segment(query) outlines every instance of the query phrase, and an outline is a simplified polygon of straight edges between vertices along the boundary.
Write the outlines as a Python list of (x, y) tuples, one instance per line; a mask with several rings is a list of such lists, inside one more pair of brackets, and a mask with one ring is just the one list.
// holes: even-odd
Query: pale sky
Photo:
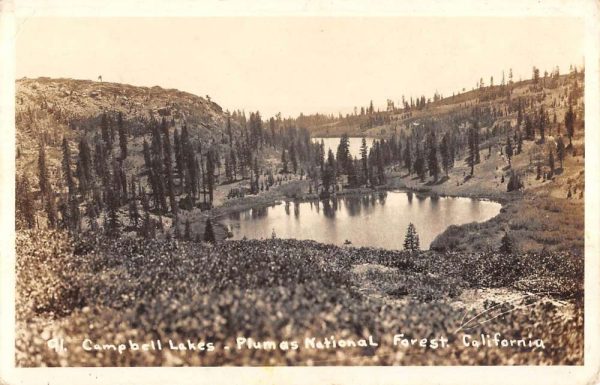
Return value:
[(46, 76), (95, 80), (101, 73), (104, 81), (178, 89), (203, 96), (208, 95), (225, 109), (260, 110), (264, 118), (280, 112), (285, 116), (319, 112), (324, 113), (351, 112), (354, 106), (366, 106), (372, 98), (376, 107), (384, 109), (387, 98), (398, 102), (402, 96), (432, 96), (436, 90), (448, 97), (464, 88), (471, 89), (482, 76), (487, 86), (492, 75), (496, 84), (500, 83), (503, 70), (513, 69), (515, 80), (530, 78), (533, 65), (550, 72), (557, 64), (563, 74), (571, 64), (583, 65), (584, 33), (582, 20), (573, 18), (439, 18), (393, 17), (387, 18), (259, 17), (213, 18), (31, 18), (19, 20), (16, 42), (16, 78)]

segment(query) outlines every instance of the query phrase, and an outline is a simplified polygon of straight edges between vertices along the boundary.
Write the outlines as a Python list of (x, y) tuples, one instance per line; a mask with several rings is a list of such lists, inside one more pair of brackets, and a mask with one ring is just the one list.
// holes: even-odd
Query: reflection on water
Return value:
[(395, 191), (309, 202), (288, 202), (278, 205), (252, 209), (229, 215), (221, 221), (230, 228), (234, 239), (249, 238), (269, 238), (274, 230), (278, 238), (312, 239), (321, 242), (342, 245), (345, 240), (350, 240), (354, 246), (370, 246), (391, 249), (401, 249), (408, 224), (412, 222), (416, 227), (423, 249), (428, 248), (433, 239), (451, 225), (486, 221), (499, 213), (501, 205), (497, 203), (466, 198), (431, 197), (426, 195)]

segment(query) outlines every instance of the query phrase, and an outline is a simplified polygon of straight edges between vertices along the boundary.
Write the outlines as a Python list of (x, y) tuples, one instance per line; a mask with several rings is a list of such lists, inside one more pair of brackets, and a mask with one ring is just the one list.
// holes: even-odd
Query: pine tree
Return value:
[(565, 152), (565, 146), (561, 136), (560, 138), (559, 136), (557, 143), (557, 155), (559, 159), (561, 170), (563, 167), (563, 163)]
[(362, 183), (367, 184), (369, 179), (368, 158), (368, 150), (366, 140), (365, 136), (364, 138), (363, 136), (360, 151), (361, 156), (362, 172)]
[(109, 172), (107, 164), (107, 156), (106, 151), (107, 153), (106, 147), (99, 141), (97, 141), (95, 146), (94, 157), (94, 167), (96, 176), (101, 179), (102, 183), (104, 184), (108, 183)]
[(319, 145), (318, 154), (318, 161), (320, 168), (321, 173), (323, 173), (325, 164), (325, 158), (324, 141), (322, 138), (321, 141)]
[(411, 175), (413, 170), (412, 171), (412, 167), (413, 161), (412, 160), (411, 149), (410, 140), (407, 140), (405, 147), (404, 156), (404, 164), (408, 171), (409, 175)]
[(283, 149), (282, 154), (281, 160), (282, 164), (282, 172), (287, 174), (288, 172), (288, 163), (286, 151), (287, 150)]
[(127, 194), (128, 196), (127, 187), (127, 179), (124, 171), (122, 162), (113, 159), (113, 170), (112, 179), (114, 192), (119, 206), (127, 203)]
[(170, 207), (172, 212), (174, 216), (177, 216), (178, 209), (177, 207), (174, 188), (174, 182), (172, 166), (172, 156), (170, 140), (168, 129), (164, 116), (161, 125), (164, 137), (163, 143), (164, 159), (164, 167), (166, 174), (166, 187), (169, 198)]
[(348, 184), (353, 187), (359, 185), (358, 176), (356, 170), (355, 164), (356, 162), (355, 160), (351, 160), (349, 163), (348, 176)]
[(181, 142), (181, 138), (176, 127), (173, 131), (173, 147), (175, 162), (175, 173), (179, 176), (180, 186), (185, 186), (185, 180), (186, 166), (184, 162), (184, 158), (183, 147)]
[(381, 142), (376, 142), (376, 159), (378, 178), (378, 184), (381, 185), (385, 183), (384, 165), (384, 161), (382, 151), (382, 147)]
[(56, 206), (54, 195), (55, 194), (49, 193), (44, 199), (45, 206), (44, 207), (47, 217), (48, 228), (55, 228), (58, 223), (57, 215)]
[(533, 140), (535, 135), (532, 121), (529, 115), (527, 115), (525, 121), (525, 130), (526, 138), (530, 140)]
[(212, 207), (213, 200), (215, 177), (214, 173), (215, 171), (214, 152), (212, 149), (206, 155), (207, 159), (206, 166), (206, 183), (208, 188), (209, 202)]
[(478, 144), (478, 125), (476, 121), (468, 132), (468, 145), (469, 153), (467, 159), (467, 163), (470, 167), (470, 175), (473, 176), (474, 174), (474, 166), (477, 162), (477, 157), (479, 153)]
[(119, 140), (120, 151), (121, 151), (120, 157), (121, 161), (126, 159), (128, 154), (127, 151), (127, 133), (126, 129), (124, 125), (122, 113), (120, 111), (118, 114), (118, 120), (117, 120)]
[(567, 133), (567, 135), (569, 139), (569, 148), (572, 148), (572, 138), (574, 135), (574, 127), (576, 116), (572, 108), (572, 106), (570, 103), (569, 108), (569, 109), (565, 115), (565, 125)]
[(234, 182), (237, 178), (236, 170), (237, 168), (237, 161), (235, 153), (232, 149), (230, 152), (230, 165), (233, 178)]
[(75, 189), (70, 162), (71, 162), (71, 154), (67, 139), (63, 137), (62, 146), (62, 152), (63, 156), (62, 161), (62, 166), (63, 174), (65, 181), (66, 186), (67, 184), (68, 192), (69, 196), (71, 196), (75, 193)]
[(109, 185), (106, 188), (107, 202), (108, 208), (106, 225), (105, 230), (108, 235), (112, 237), (117, 237), (119, 234), (119, 230), (121, 226), (118, 216), (119, 202), (119, 198), (117, 193), (113, 187)]
[(228, 135), (229, 141), (229, 145), (232, 149), (233, 145), (233, 136), (231, 122), (231, 117), (228, 113), (227, 117), (226, 130)]
[(539, 117), (539, 121), (540, 141), (543, 143), (545, 140), (545, 136), (546, 118), (547, 120), (546, 114), (542, 105), (540, 108)]
[(428, 139), (428, 161), (429, 175), (434, 177), (434, 182), (437, 182), (439, 175), (439, 166), (437, 154), (437, 145), (436, 140), (435, 133), (432, 131)]
[(512, 167), (511, 162), (511, 160), (513, 156), (513, 148), (511, 140), (509, 136), (507, 136), (506, 154), (509, 161), (509, 167)]
[(146, 172), (148, 176), (147, 180), (150, 187), (154, 203), (154, 208), (159, 208), (160, 206), (159, 188), (157, 183), (156, 176), (154, 170), (154, 163), (151, 156), (150, 151), (150, 147), (147, 141), (144, 139), (143, 146), (143, 156), (144, 156)]
[(539, 81), (539, 69), (535, 66), (534, 65), (532, 73), (533, 71), (532, 77), (533, 83), (537, 85)]
[(175, 156), (179, 158), (178, 162), (179, 162), (180, 181), (188, 195), (192, 197), (192, 201), (196, 199), (198, 188), (198, 174), (196, 158), (192, 144), (190, 140), (187, 125), (184, 124), (181, 130), (181, 135), (175, 135), (179, 132), (174, 129), (174, 138), (179, 136), (179, 154)]
[(189, 241), (193, 240), (192, 239), (191, 226), (189, 219), (186, 219), (185, 225), (184, 236), (184, 240)]
[(552, 148), (550, 148), (548, 161), (548, 165), (550, 169), (548, 178), (550, 179), (554, 175), (555, 169), (555, 165), (554, 152)]
[(131, 193), (131, 196), (129, 202), (129, 214), (130, 222), (133, 227), (137, 228), (139, 223), (140, 217), (137, 201), (135, 185), (135, 181), (133, 178), (131, 182), (132, 186), (130, 189)]
[(216, 239), (213, 228), (210, 218), (209, 217), (206, 221), (205, 226), (204, 236), (203, 238), (204, 242), (212, 243), (216, 243)]
[(520, 189), (524, 186), (518, 174), (513, 171), (512, 170), (507, 186), (507, 190), (508, 192), (521, 190)]
[(101, 132), (102, 140), (103, 140), (106, 147), (110, 150), (112, 149), (112, 136), (111, 136), (109, 127), (108, 118), (106, 112), (104, 112), (101, 117)]
[(351, 157), (349, 149), (349, 140), (348, 135), (344, 133), (340, 138), (340, 142), (337, 149), (336, 158), (337, 163), (340, 169), (339, 171), (348, 174), (349, 172)]
[(414, 170), (417, 174), (418, 175), (421, 182), (424, 182), (426, 173), (425, 165), (425, 161), (422, 153), (421, 146), (417, 143), (416, 150), (416, 156), (415, 161), (413, 166)]
[(417, 233), (416, 229), (413, 223), (409, 223), (406, 233), (404, 243), (404, 249), (408, 251), (416, 251), (420, 250), (419, 241), (419, 237)]
[(232, 181), (233, 175), (231, 168), (230, 159), (231, 158), (227, 157), (225, 159), (225, 174), (227, 181)]
[(479, 150), (480, 138), (479, 125), (478, 121), (475, 121), (473, 133), (474, 135), (474, 143), (475, 159), (475, 163), (478, 164), (480, 163), (480, 148)]
[(180, 228), (177, 218), (178, 217), (176, 217), (172, 225), (173, 229), (173, 233), (174, 239), (179, 240), (181, 239), (181, 235)]
[(70, 214), (68, 208), (68, 204), (64, 201), (63, 197), (59, 197), (58, 210), (60, 214), (61, 219), (60, 217), (59, 224), (61, 229), (69, 229), (70, 219)]
[(508, 255), (514, 253), (515, 249), (514, 243), (512, 237), (506, 232), (505, 231), (504, 235), (501, 240), (501, 244), (499, 250), (500, 253)]
[(46, 159), (45, 145), (42, 143), (39, 148), (38, 161), (38, 175), (39, 185), (42, 201), (44, 201), (46, 196), (50, 194), (50, 185), (47, 168)]
[(15, 205), (16, 213), (15, 217), (17, 224), (18, 222), (17, 228), (23, 228), (32, 229), (35, 225), (35, 210), (34, 201), (28, 179), (22, 176), (16, 178), (16, 187), (15, 192), (16, 200)]
[(294, 144), (293, 142), (290, 146), (290, 150), (289, 152), (290, 156), (290, 160), (292, 164), (293, 173), (295, 174), (297, 173), (298, 163), (296, 153), (296, 149)]
[(82, 196), (86, 196), (92, 186), (92, 162), (91, 151), (89, 146), (84, 136), (79, 143), (79, 151), (76, 169), (76, 175), (78, 179), (79, 183), (79, 191)]
[(336, 190), (337, 174), (335, 158), (331, 149), (328, 152), (327, 161), (324, 168), (324, 172), (322, 174), (322, 181), (323, 187), (325, 194), (328, 194), (331, 187), (333, 187), (332, 190), (335, 193)]
[(147, 201), (145, 193), (141, 193), (142, 202), (142, 206), (144, 210), (144, 217), (142, 225), (142, 230), (141, 232), (143, 236), (147, 238), (154, 237), (154, 225), (150, 217), (149, 210), (149, 205)]
[(441, 143), (440, 144), (440, 152), (442, 163), (442, 167), (446, 175), (447, 176), (448, 176), (448, 172), (450, 168), (451, 163), (450, 150), (448, 135), (449, 134), (445, 134), (442, 139)]
[(81, 215), (79, 205), (79, 201), (76, 195), (73, 194), (68, 197), (68, 201), (69, 221), (68, 226), (71, 231), (78, 231), (80, 228), (80, 219)]

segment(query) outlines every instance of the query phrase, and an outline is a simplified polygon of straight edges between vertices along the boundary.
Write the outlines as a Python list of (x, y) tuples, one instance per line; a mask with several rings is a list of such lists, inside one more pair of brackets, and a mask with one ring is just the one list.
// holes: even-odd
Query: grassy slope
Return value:
[[(21, 232), (17, 238), (17, 364), (22, 366), (233, 365), (339, 365), (574, 364), (582, 362), (583, 349), (581, 287), (584, 260), (564, 254), (506, 256), (494, 253), (446, 254), (431, 252), (408, 253), (378, 249), (339, 247), (295, 240), (231, 241), (214, 246), (181, 242), (134, 240), (83, 239), (74, 243), (62, 232)], [(239, 336), (251, 337), (258, 341), (304, 340), (305, 336), (322, 338), (331, 335), (341, 338), (366, 338), (371, 334), (381, 343), (377, 349), (271, 351), (223, 350), (223, 344), (235, 345), (234, 339)], [(85, 337), (97, 343), (127, 343), (128, 339), (141, 343), (156, 339), (184, 342), (188, 339), (216, 343), (219, 349), (213, 353), (164, 351), (146, 353), (86, 352), (80, 346)], [(471, 349), (462, 345), (462, 335), (501, 332), (504, 338), (520, 338), (527, 335), (544, 340), (546, 349), (498, 348)], [(400, 348), (391, 346), (391, 336), (402, 331), (409, 338), (449, 338), (450, 346), (445, 349)], [(45, 347), (44, 339), (64, 338), (70, 352), (58, 355)], [(465, 322), (485, 310), (487, 315)], [(468, 329), (456, 331), (463, 323)], [(375, 293), (368, 292), (374, 284)]]
[[(474, 176), (469, 179), (470, 169), (464, 161), (459, 160), (449, 174), (449, 178), (442, 183), (434, 184), (429, 179), (423, 184), (413, 176), (409, 177), (405, 173), (393, 172), (388, 183), (390, 187), (406, 188), (423, 191), (428, 191), (442, 195), (467, 196), (497, 200), (505, 204), (499, 215), (488, 222), (457, 227), (453, 225), (433, 243), (432, 247), (455, 250), (485, 250), (497, 248), (504, 233), (509, 231), (521, 251), (547, 250), (567, 250), (583, 254), (584, 242), (584, 131), (582, 121), (582, 99), (574, 108), (579, 109), (573, 145), (575, 152), (567, 151), (563, 168), (555, 161), (557, 172), (552, 180), (546, 181), (536, 179), (536, 166), (538, 159), (546, 172), (549, 147), (558, 137), (557, 128), (552, 125), (546, 133), (545, 143), (525, 141), (522, 153), (513, 157), (510, 165), (505, 155), (501, 155), (500, 143), (496, 137), (481, 144), (481, 163), (476, 166)], [(556, 112), (557, 120), (562, 127), (563, 140), (568, 144), (563, 123), (567, 107), (563, 105), (551, 109), (551, 103), (565, 97), (567, 88), (562, 86), (555, 89), (544, 89), (545, 97), (542, 102), (546, 108)], [(523, 175), (524, 191), (517, 193), (507, 193), (506, 188), (512, 170)], [(452, 97), (445, 106), (430, 111), (428, 116), (439, 117), (468, 101), (463, 98), (452, 104)], [(529, 81), (516, 86), (513, 92), (515, 96), (529, 96)], [(495, 125), (509, 120), (512, 125), (516, 125), (516, 113), (497, 120)], [(567, 199), (567, 192), (570, 187), (574, 192), (571, 199)], [(488, 144), (492, 144), (492, 150), (488, 157)], [(503, 174), (506, 181), (500, 182)]]
[[(430, 191), (442, 195), (467, 196), (497, 200), (505, 204), (500, 214), (488, 222), (458, 227), (453, 226), (439, 236), (431, 247), (444, 247), (454, 250), (484, 250), (497, 247), (505, 231), (509, 231), (522, 251), (539, 250), (546, 248), (552, 250), (571, 250), (583, 253), (584, 200), (580, 193), (583, 189), (583, 156), (567, 155), (563, 170), (550, 181), (536, 180), (535, 166), (529, 165), (529, 153), (541, 145), (530, 142), (525, 142), (523, 153), (512, 159), (512, 169), (524, 173), (525, 189), (521, 192), (507, 193), (506, 188), (511, 170), (508, 166), (507, 161), (500, 156), (499, 148), (495, 146), (489, 159), (483, 156), (488, 150), (482, 150), (482, 163), (476, 166), (474, 178), (465, 179), (464, 175), (469, 175), (470, 170), (466, 164), (460, 164), (449, 173), (449, 179), (442, 183), (430, 185), (421, 183), (413, 177), (409, 177), (404, 173), (394, 173), (389, 183), (393, 187)], [(568, 186), (578, 186), (575, 193), (571, 199), (567, 199)], [(501, 183), (502, 174), (505, 174), (505, 182)]]

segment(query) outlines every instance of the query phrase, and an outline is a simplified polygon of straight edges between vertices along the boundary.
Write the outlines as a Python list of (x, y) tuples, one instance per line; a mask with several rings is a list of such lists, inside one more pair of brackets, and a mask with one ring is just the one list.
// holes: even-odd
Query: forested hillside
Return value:
[[(268, 203), (282, 196), (298, 199), (326, 198), (359, 189), (400, 187), (451, 195), (465, 195), (510, 200), (506, 193), (542, 189), (547, 197), (583, 199), (584, 118), (583, 91), (584, 72), (573, 68), (569, 74), (547, 73), (542, 77), (534, 66), (532, 79), (485, 86), (482, 79), (477, 89), (445, 98), (438, 94), (404, 102), (400, 109), (391, 103), (387, 112), (375, 111), (372, 105), (345, 117), (302, 115), (298, 118), (262, 117), (259, 112), (227, 111), (209, 99), (178, 91), (69, 79), (22, 79), (17, 82), (16, 106), (17, 140), (17, 228), (58, 227), (79, 231), (100, 229), (115, 236), (127, 233), (154, 238), (156, 231), (167, 236), (202, 238), (213, 207)], [(327, 152), (323, 145), (310, 139), (325, 128), (328, 134), (340, 134), (341, 140), (337, 150)], [(356, 135), (377, 137), (370, 148), (363, 142), (359, 158), (349, 153), (348, 136)], [(217, 237), (224, 237), (223, 229), (217, 229)]]
[[(60, 227), (76, 230), (101, 228), (116, 235), (124, 228), (148, 235), (158, 226), (162, 227), (162, 216), (175, 220), (179, 211), (196, 208), (207, 209), (213, 207), (215, 187), (245, 180), (250, 181), (250, 194), (267, 188), (280, 179), (272, 165), (272, 157), (278, 161), (280, 147), (294, 142), (289, 169), (298, 172), (297, 163), (309, 156), (310, 139), (307, 131), (279, 124), (276, 130), (272, 119), (269, 130), (265, 127), (259, 112), (247, 114), (240, 111), (229, 113), (211, 100), (175, 90), (166, 90), (159, 87), (148, 88), (109, 83), (63, 79), (21, 79), (17, 83), (16, 108), (17, 140), (17, 227)], [(130, 227), (123, 218), (126, 211), (131, 221)], [(239, 195), (244, 195), (246, 190), (235, 188)]]

